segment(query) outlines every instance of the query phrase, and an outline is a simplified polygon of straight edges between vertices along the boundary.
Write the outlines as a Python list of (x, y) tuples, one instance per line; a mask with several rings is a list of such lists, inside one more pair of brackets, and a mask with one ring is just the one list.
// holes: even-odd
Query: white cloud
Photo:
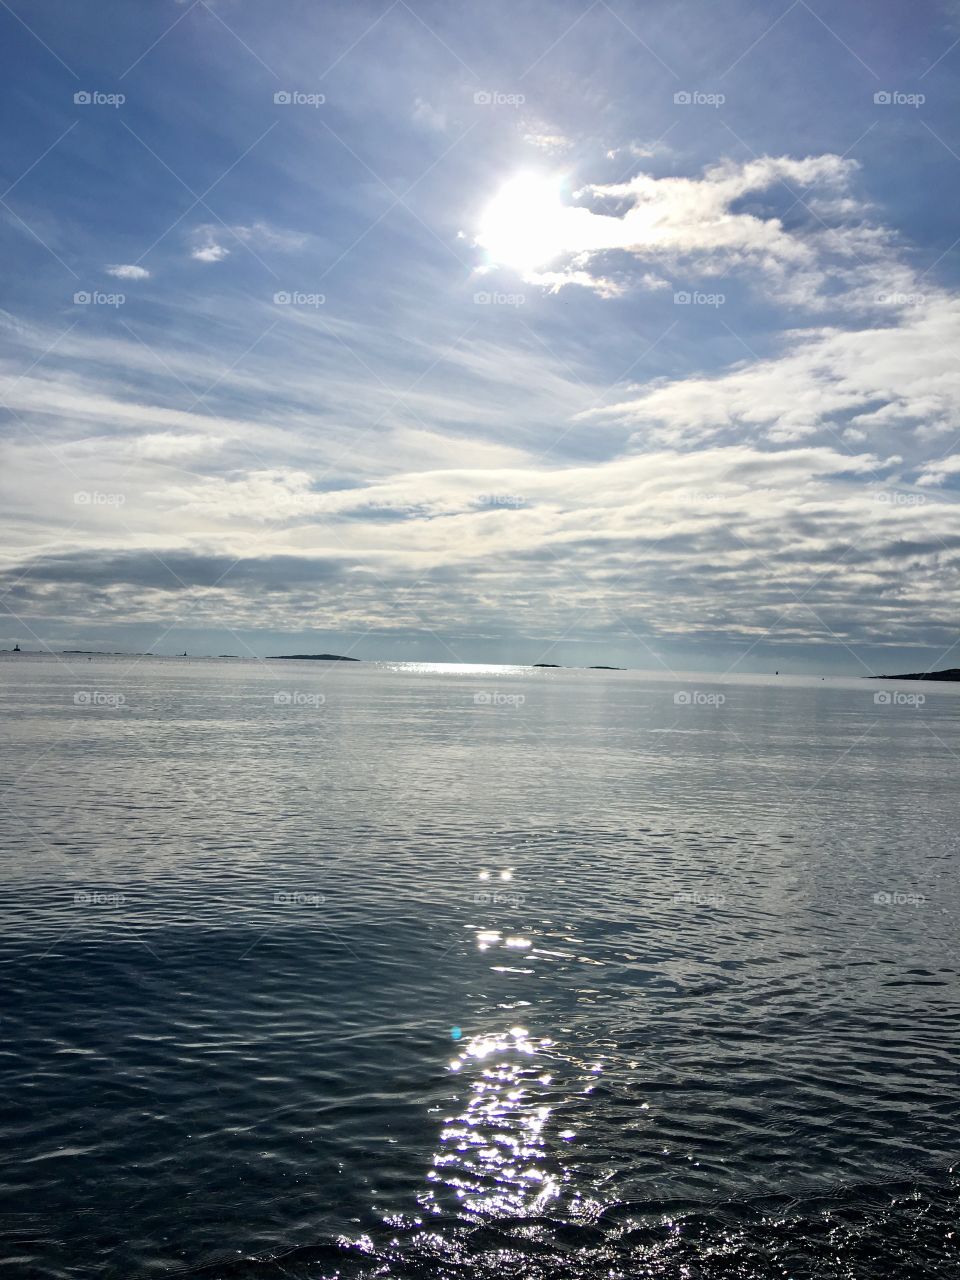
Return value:
[(105, 267), (108, 274), (120, 279), (131, 280), (147, 279), (151, 274), (149, 270), (135, 264), (118, 264)]
[(556, 132), (540, 131), (535, 131), (523, 133), (523, 141), (528, 144), (548, 154), (560, 154), (571, 149), (573, 145), (572, 140), (564, 135)]
[[(884, 463), (877, 455), (824, 447), (769, 451), (737, 445), (691, 453), (663, 450), (593, 465), (450, 468), (396, 474), (369, 485), (322, 491), (309, 468), (279, 467), (204, 475), (109, 456), (68, 452), (70, 468), (37, 493), (31, 517), (73, 527), (69, 563), (39, 543), (36, 565), (17, 588), (37, 616), (74, 609), (76, 616), (161, 617), (178, 608), (260, 627), (268, 608), (271, 622), (294, 629), (332, 609), (343, 627), (396, 626), (407, 602), (413, 625), (452, 635), (467, 626), (530, 628), (561, 634), (573, 613), (590, 615), (595, 627), (653, 635), (750, 641), (770, 630), (774, 642), (843, 643), (948, 642), (955, 629), (950, 596), (960, 576), (960, 505), (929, 491), (895, 503), (888, 485), (865, 486)], [(51, 472), (38, 443), (28, 440), (15, 451), (5, 499), (19, 513), (27, 479)], [(68, 495), (78, 487), (125, 493), (123, 509), (77, 508)], [(140, 561), (119, 565), (120, 556), (140, 550)], [(125, 524), (131, 511), (137, 512), (135, 537)], [(81, 586), (90, 580), (103, 584), (95, 595)], [(176, 578), (162, 569), (173, 559)]]
[(171, 432), (149, 432), (133, 438), (127, 452), (142, 459), (162, 462), (189, 459), (204, 455), (210, 456), (219, 451), (224, 443), (224, 437), (201, 433), (187, 434)]
[(812, 230), (788, 229), (779, 217), (734, 209), (739, 201), (785, 184), (788, 197), (811, 186), (833, 194), (843, 189), (856, 163), (829, 153), (800, 159), (767, 156), (742, 164), (726, 161), (707, 169), (701, 178), (637, 176), (622, 184), (589, 184), (573, 194), (577, 204), (564, 201), (559, 183), (528, 175), (511, 180), (496, 194), (483, 213), (476, 243), (487, 251), (493, 263), (517, 268), (531, 283), (588, 283), (592, 275), (600, 292), (611, 292), (608, 274), (597, 274), (596, 259), (619, 250), (647, 264), (693, 262), (704, 275), (746, 265), (781, 279), (791, 273), (809, 274), (818, 282), (823, 270), (821, 260), (827, 252), (846, 260), (886, 250), (886, 237), (875, 228), (858, 227), (827, 235), (818, 221)]
[(608, 149), (605, 154), (607, 159), (612, 160), (625, 155), (635, 159), (648, 159), (659, 155), (672, 154), (672, 149), (662, 138), (651, 142), (641, 142), (633, 141), (621, 146)]
[(263, 221), (258, 221), (248, 225), (238, 224), (228, 227), (227, 231), (242, 242), (284, 251), (293, 251), (304, 247), (308, 241), (308, 235), (273, 226)]
[(917, 482), (919, 486), (940, 486), (950, 477), (960, 474), (960, 455), (952, 453), (952, 455), (926, 463)]
[(835, 439), (849, 425), (861, 437), (902, 443), (912, 435), (914, 455), (922, 455), (926, 438), (960, 430), (960, 375), (955, 354), (960, 342), (960, 300), (938, 292), (926, 296), (923, 305), (895, 311), (891, 323), (848, 329), (822, 328), (785, 334), (786, 353), (769, 359), (749, 361), (716, 375), (663, 380), (638, 389), (636, 396), (588, 413), (590, 417), (613, 417), (639, 427), (637, 441), (691, 445), (746, 434), (776, 442), (794, 442), (822, 433)]
[(195, 247), (191, 252), (191, 258), (198, 261), (205, 262), (215, 262), (220, 261), (229, 256), (229, 249), (218, 243), (210, 243), (199, 247)]
[(195, 260), (205, 262), (218, 262), (228, 256), (235, 247), (244, 245), (254, 250), (270, 250), (290, 252), (303, 248), (309, 238), (304, 234), (273, 226), (263, 221), (251, 223), (230, 225), (210, 223), (200, 225), (191, 231), (190, 238), (193, 244), (190, 256)]

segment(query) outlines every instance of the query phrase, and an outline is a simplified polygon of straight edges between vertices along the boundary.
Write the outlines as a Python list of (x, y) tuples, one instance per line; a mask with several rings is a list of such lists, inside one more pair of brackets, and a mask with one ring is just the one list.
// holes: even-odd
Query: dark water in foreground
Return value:
[(854, 681), (670, 681), (626, 673), (248, 664), (105, 660), (63, 665), (23, 659), (0, 661), (4, 744), (0, 821), (6, 873), (0, 948), (0, 1262), (15, 1277), (608, 1277), (884, 1279), (959, 1275), (957, 1150), (960, 1125), (957, 837), (958, 691), (926, 686), (924, 705), (873, 696), (894, 686)]

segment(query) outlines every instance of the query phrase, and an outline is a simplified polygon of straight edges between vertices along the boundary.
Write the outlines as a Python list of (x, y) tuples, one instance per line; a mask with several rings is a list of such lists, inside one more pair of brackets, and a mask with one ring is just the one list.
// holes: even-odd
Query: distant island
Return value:
[[(585, 668), (572, 668), (575, 669), (599, 670), (614, 671), (622, 671), (627, 669), (608, 665), (593, 665)], [(539, 662), (531, 664), (533, 668), (564, 669), (561, 664), (556, 664)]]
[(360, 662), (361, 660), (341, 655), (333, 654), (296, 654), (294, 655), (268, 655), (266, 660), (300, 660), (333, 661)]
[(960, 668), (952, 668), (936, 672), (913, 673), (892, 675), (872, 676), (866, 678), (892, 680), (920, 680), (960, 682)]
[(129, 653), (125, 651), (111, 651), (81, 650), (67, 650), (61, 651), (61, 656), (127, 656), (140, 657), (155, 656), (151, 653)]
[[(608, 665), (593, 665), (585, 668), (580, 669), (596, 670), (621, 671), (626, 669)], [(536, 668), (563, 669), (561, 664), (541, 663), (535, 663), (531, 667)]]

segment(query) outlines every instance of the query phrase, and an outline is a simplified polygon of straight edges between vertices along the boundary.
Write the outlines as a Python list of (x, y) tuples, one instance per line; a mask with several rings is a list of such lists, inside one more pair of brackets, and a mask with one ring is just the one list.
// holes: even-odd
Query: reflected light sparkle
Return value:
[(559, 1194), (568, 1174), (551, 1156), (543, 1133), (552, 1111), (537, 1086), (542, 1086), (542, 1062), (537, 1059), (551, 1042), (533, 1043), (526, 1028), (517, 1024), (505, 1032), (474, 1036), (464, 1044), (459, 1057), (450, 1064), (453, 1071), (473, 1066), (469, 1100), (464, 1110), (446, 1120), (428, 1179), (436, 1188), (420, 1200), (425, 1208), (441, 1211), (435, 1195), (443, 1187), (456, 1198), (464, 1215), (475, 1221), (486, 1215), (536, 1216)]

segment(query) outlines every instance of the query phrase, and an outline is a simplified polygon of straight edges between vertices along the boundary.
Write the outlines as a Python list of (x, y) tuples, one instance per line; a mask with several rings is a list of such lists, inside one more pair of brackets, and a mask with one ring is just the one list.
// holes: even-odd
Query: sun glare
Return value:
[(546, 265), (564, 251), (564, 227), (569, 211), (561, 199), (561, 178), (534, 174), (522, 174), (508, 181), (490, 202), (481, 216), (477, 242), (488, 253), (489, 265), (511, 268), (524, 274)]

